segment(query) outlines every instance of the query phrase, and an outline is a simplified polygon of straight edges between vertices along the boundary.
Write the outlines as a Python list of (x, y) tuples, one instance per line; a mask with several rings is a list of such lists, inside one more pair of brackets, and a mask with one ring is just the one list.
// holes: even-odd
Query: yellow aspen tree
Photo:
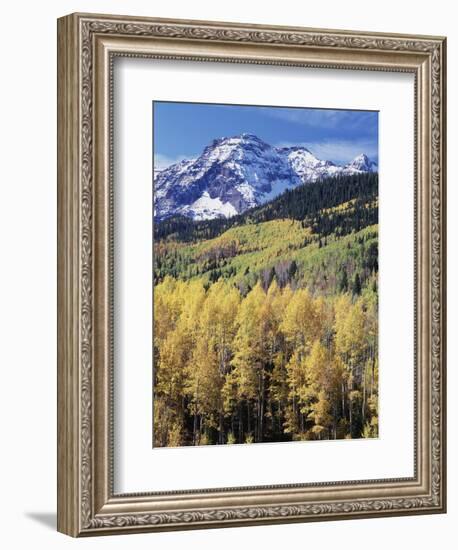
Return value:
[(353, 305), (349, 297), (343, 296), (336, 301), (335, 332), (335, 340), (336, 352), (345, 366), (347, 371), (346, 384), (346, 399), (348, 412), (349, 430), (350, 430), (349, 437), (359, 437), (359, 429), (355, 422), (360, 416), (361, 391), (360, 391), (362, 376), (364, 368), (366, 335), (365, 330), (365, 315), (363, 309), (361, 300), (357, 300)]
[(206, 440), (210, 441), (208, 430), (212, 428), (217, 429), (217, 413), (221, 392), (221, 377), (218, 370), (218, 359), (213, 341), (200, 337), (193, 351), (191, 359), (188, 366), (187, 373), (186, 391), (190, 396), (189, 410), (194, 417), (193, 436), (194, 444), (202, 444), (202, 435), (206, 434)]
[[(265, 336), (262, 324), (262, 309), (266, 296), (259, 281), (256, 286), (251, 290), (241, 304), (237, 320), (238, 329), (234, 341), (234, 355), (232, 362), (235, 377), (237, 381), (238, 397), (246, 402), (246, 428), (249, 435), (254, 428), (254, 441), (258, 441), (263, 437), (259, 430), (259, 416), (261, 404), (261, 394), (264, 382), (266, 355)], [(256, 407), (256, 414), (254, 420), (252, 416), (252, 408), (254, 403)]]
[(289, 390), (288, 395), (288, 405), (285, 412), (285, 433), (291, 433), (294, 439), (305, 439), (305, 415), (309, 412), (306, 408), (308, 401), (306, 394), (307, 383), (306, 368), (306, 359), (304, 353), (296, 350), (291, 356), (286, 365), (287, 381)]
[(342, 363), (334, 358), (333, 354), (317, 339), (314, 343), (306, 362), (307, 379), (308, 383), (307, 396), (312, 402), (310, 406), (310, 412), (307, 418), (313, 420), (314, 425), (311, 429), (312, 433), (319, 437), (328, 439), (337, 437), (337, 425), (336, 421), (340, 397), (342, 376), (343, 374)]
[(184, 401), (185, 367), (187, 363), (189, 354), (189, 341), (186, 334), (178, 327), (170, 332), (161, 345), (158, 364), (154, 365), (155, 373), (155, 397), (160, 396), (164, 399), (165, 405), (169, 410), (168, 417), (168, 426), (164, 429), (171, 430), (174, 426), (175, 434), (175, 446), (180, 444), (176, 442), (179, 440), (178, 433), (182, 432), (176, 428), (183, 422), (184, 412)]
[(307, 383), (306, 376), (306, 358), (315, 339), (319, 337), (321, 330), (321, 320), (313, 298), (307, 289), (298, 289), (293, 294), (284, 311), (282, 321), (279, 327), (284, 336), (290, 358), (286, 366), (288, 383), (290, 389), (286, 425), (286, 430), (290, 432), (298, 431), (303, 435), (298, 436), (303, 438), (306, 430), (305, 422), (308, 411), (309, 399), (305, 397)]
[(315, 338), (319, 335), (321, 327), (321, 322), (312, 297), (307, 289), (298, 289), (293, 294), (285, 309), (282, 321), (280, 328), (285, 336), (286, 341), (290, 344), (291, 349), (300, 351), (299, 353), (304, 354), (308, 352)]

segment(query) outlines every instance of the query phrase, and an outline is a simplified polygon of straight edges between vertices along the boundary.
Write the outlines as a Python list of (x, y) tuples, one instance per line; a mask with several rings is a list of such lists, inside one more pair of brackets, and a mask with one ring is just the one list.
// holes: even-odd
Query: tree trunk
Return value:
[(333, 409), (334, 415), (333, 422), (333, 426), (334, 440), (338, 439), (337, 438), (337, 405), (335, 401), (335, 399), (333, 399), (334, 403)]
[[(353, 401), (351, 397), (352, 396), (350, 396), (349, 403), (349, 414), (350, 430), (350, 434), (352, 438), (353, 436)], [(352, 366), (351, 368), (350, 377), (351, 383), (349, 389), (350, 395), (352, 391), (353, 391), (354, 387), (354, 370)]]
[(345, 419), (345, 385), (343, 381), (342, 382), (341, 386), (342, 398), (342, 418)]
[(240, 400), (239, 407), (239, 443), (243, 443), (244, 430), (243, 427), (243, 410), (242, 403)]
[(223, 424), (223, 416), (221, 412), (219, 412), (219, 443), (222, 444), (224, 443)]
[(263, 441), (264, 419), (264, 410), (265, 406), (264, 393), (264, 374), (262, 370), (261, 375), (260, 385), (261, 395), (260, 403), (259, 422), (259, 426), (258, 441), (261, 442)]
[(271, 420), (271, 424), (272, 434), (275, 439), (275, 425), (274, 408), (272, 400), (270, 397), (269, 402), (270, 416)]
[(373, 394), (374, 383), (375, 375), (375, 353), (374, 356), (372, 360), (371, 371), (371, 398)]
[(197, 443), (197, 420), (198, 422), (197, 413), (197, 406), (196, 406), (194, 411), (193, 426), (193, 445), (196, 445)]
[(349, 427), (350, 435), (352, 438), (352, 414), (353, 404), (351, 398), (349, 401), (349, 422), (350, 426)]

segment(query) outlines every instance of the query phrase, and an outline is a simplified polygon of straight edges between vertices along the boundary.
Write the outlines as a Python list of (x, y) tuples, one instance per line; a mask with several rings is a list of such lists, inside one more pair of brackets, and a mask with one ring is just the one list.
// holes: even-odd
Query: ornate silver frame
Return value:
[[(73, 14), (58, 20), (58, 380), (58, 531), (75, 536), (339, 519), (444, 512), (446, 499), (445, 435), (445, 37), (409, 36), (330, 30), (85, 14)], [(386, 71), (405, 71), (415, 74), (416, 152), (415, 242), (416, 260), (416, 345), (415, 474), (413, 478), (227, 489), (117, 495), (113, 493), (112, 410), (112, 221), (111, 204), (112, 180), (112, 60), (117, 56), (284, 65)]]

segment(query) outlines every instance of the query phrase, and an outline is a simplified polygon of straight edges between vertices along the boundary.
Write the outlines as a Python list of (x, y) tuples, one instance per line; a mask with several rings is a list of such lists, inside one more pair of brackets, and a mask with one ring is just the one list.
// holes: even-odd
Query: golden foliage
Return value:
[(378, 437), (377, 301), (370, 291), (357, 298), (345, 293), (337, 297), (313, 296), (306, 287), (293, 290), (288, 286), (281, 289), (274, 279), (266, 292), (259, 283), (244, 297), (231, 283), (219, 281), (208, 288), (199, 280), (181, 281), (167, 277), (155, 287), (154, 300), (154, 438), (156, 446), (167, 446), (271, 441), (371, 437)]

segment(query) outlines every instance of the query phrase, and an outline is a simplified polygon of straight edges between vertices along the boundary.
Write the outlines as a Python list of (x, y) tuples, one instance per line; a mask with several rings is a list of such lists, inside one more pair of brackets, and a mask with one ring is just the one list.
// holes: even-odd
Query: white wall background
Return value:
[[(446, 0), (404, 2), (385, 0), (371, 3), (365, 0), (307, 2), (288, 0), (277, 2), (235, 0), (225, 3), (208, 0), (167, 0), (163, 2), (103, 0), (29, 2), (18, 0), (7, 4), (2, 9), (1, 54), (2, 83), (0, 87), (1, 185), (0, 208), (2, 267), (0, 271), (0, 361), (3, 377), (0, 386), (0, 473), (1, 542), (5, 548), (107, 548), (180, 548), (246, 548), (253, 544), (268, 549), (294, 545), (326, 548), (377, 549), (398, 548), (403, 544), (415, 549), (452, 548), (458, 517), (457, 475), (455, 466), (458, 462), (457, 419), (458, 405), (453, 393), (458, 381), (455, 365), (458, 358), (457, 339), (457, 291), (458, 217), (452, 213), (458, 198), (455, 152), (458, 148), (457, 112), (458, 80), (458, 34), (453, 2)], [(74, 540), (55, 532), (56, 488), (56, 228), (56, 17), (76, 11), (205, 19), (405, 33), (448, 35), (449, 154), (448, 189), (449, 227), (449, 373), (448, 377), (449, 397), (449, 513), (444, 515), (185, 532)]]

